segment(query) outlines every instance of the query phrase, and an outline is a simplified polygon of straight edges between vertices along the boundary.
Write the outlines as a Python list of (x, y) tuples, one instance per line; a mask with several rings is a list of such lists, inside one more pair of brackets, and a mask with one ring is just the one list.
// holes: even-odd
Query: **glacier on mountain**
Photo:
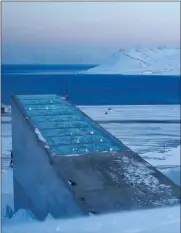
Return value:
[(180, 48), (171, 48), (163, 46), (163, 47), (148, 48), (128, 49), (121, 49), (110, 57), (106, 62), (88, 70), (83, 73), (92, 74), (141, 74), (148, 75), (152, 74), (163, 75), (180, 75)]

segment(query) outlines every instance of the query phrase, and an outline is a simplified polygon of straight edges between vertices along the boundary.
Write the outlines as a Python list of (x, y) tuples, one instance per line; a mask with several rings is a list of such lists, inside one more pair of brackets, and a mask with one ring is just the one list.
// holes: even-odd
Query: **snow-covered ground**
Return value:
[(150, 74), (179, 75), (180, 73), (180, 48), (158, 47), (153, 48), (143, 48), (125, 49), (121, 49), (110, 57), (107, 61), (102, 64), (83, 73), (101, 74), (142, 74), (146, 75)]
[(103, 127), (119, 139), (125, 144), (133, 150), (143, 157), (150, 163), (160, 168), (164, 168), (168, 166), (172, 167), (180, 165), (180, 105), (145, 106), (143, 105), (141, 106), (82, 106), (79, 108), (96, 121), (100, 122)]
[[(173, 105), (171, 106), (80, 106), (80, 109), (94, 119), (101, 123), (101, 125), (119, 139), (130, 148), (137, 152), (145, 159), (159, 169), (177, 184), (180, 185), (180, 105)], [(11, 144), (11, 120), (10, 116), (3, 116), (2, 119), (2, 215), (3, 233), (8, 232), (34, 232), (35, 228), (39, 232), (52, 232), (56, 231), (63, 232), (118, 232), (134, 232), (152, 232), (156, 231), (165, 233), (168, 232), (179, 232), (180, 222), (180, 206), (171, 208), (123, 213), (104, 216), (73, 220), (62, 221), (48, 220), (44, 223), (32, 223), (32, 217), (30, 213), (24, 210), (19, 211), (11, 220), (7, 219), (6, 214), (6, 206), (8, 205), (13, 209), (13, 190), (12, 169), (9, 168)], [(125, 122), (130, 119), (131, 123)], [(29, 222), (31, 220), (31, 228)]]
[[(56, 232), (69, 233), (98, 233), (102, 232), (107, 233), (154, 233), (180, 233), (180, 205), (179, 206), (161, 209), (156, 209), (140, 211), (127, 212), (123, 213), (105, 215), (96, 217), (92, 216), (85, 218), (65, 220), (52, 220), (50, 216), (44, 223), (38, 223), (31, 220), (28, 220), (22, 224), (18, 224), (19, 218), (11, 224), (2, 227), (2, 233), (30, 233), (34, 232), (43, 233), (52, 233)], [(28, 213), (20, 211), (19, 216), (20, 218)]]

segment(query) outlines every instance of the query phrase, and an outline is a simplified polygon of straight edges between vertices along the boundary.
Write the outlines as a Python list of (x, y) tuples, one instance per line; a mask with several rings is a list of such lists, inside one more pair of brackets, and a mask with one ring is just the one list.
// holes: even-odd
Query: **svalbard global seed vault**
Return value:
[(42, 220), (46, 218), (48, 213), (57, 218), (63, 218), (94, 214), (99, 214), (134, 209), (160, 207), (179, 203), (180, 197), (180, 188), (171, 181), (160, 172), (131, 150), (73, 105), (60, 97), (56, 95), (17, 95), (12, 97), (12, 143), (14, 162), (14, 199), (15, 211), (22, 208), (31, 210), (38, 220)]

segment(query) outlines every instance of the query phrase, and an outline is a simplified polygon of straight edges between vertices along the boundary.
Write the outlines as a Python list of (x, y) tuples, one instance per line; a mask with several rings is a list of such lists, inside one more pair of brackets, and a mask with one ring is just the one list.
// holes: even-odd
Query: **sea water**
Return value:
[(2, 102), (6, 104), (10, 104), (10, 98), (12, 94), (54, 94), (65, 95), (65, 90), (67, 85), (69, 98), (72, 103), (78, 105), (146, 105), (169, 104), (180, 104), (180, 76), (162, 75), (120, 75), (86, 74), (82, 74), (80, 73), (96, 65), (2, 65)]

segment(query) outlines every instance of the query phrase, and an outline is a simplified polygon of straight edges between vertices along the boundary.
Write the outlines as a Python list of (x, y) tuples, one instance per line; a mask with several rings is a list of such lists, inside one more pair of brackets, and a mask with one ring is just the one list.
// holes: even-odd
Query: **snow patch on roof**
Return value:
[[(117, 164), (118, 170), (125, 181), (127, 183), (133, 187), (143, 187), (143, 190), (138, 190), (141, 192), (147, 189), (151, 191), (152, 195), (164, 192), (168, 193), (166, 198), (165, 196), (165, 200), (161, 199), (157, 201), (155, 201), (155, 205), (159, 205), (161, 202), (167, 204), (174, 204), (178, 203), (178, 198), (173, 196), (170, 185), (161, 184), (154, 174), (154, 170), (152, 169), (151, 165), (146, 166), (142, 163), (135, 160), (133, 159), (135, 158), (129, 158), (124, 156), (120, 158), (122, 159), (116, 159), (113, 161)], [(110, 166), (109, 171), (109, 173), (112, 178), (115, 182), (119, 184), (119, 178), (116, 174), (117, 172), (114, 167)]]
[(42, 135), (38, 128), (35, 128), (35, 132), (39, 139), (41, 141), (45, 143), (47, 143), (47, 142), (43, 136)]

